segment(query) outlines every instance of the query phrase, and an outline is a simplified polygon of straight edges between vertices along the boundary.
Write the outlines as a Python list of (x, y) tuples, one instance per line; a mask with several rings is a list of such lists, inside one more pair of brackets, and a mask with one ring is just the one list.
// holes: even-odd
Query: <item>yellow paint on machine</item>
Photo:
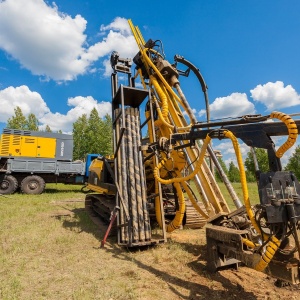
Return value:
[(1, 134), (0, 153), (1, 156), (24, 157), (28, 157), (51, 158), (55, 158), (56, 154), (56, 138), (50, 138), (30, 136), (17, 135), (7, 134)]

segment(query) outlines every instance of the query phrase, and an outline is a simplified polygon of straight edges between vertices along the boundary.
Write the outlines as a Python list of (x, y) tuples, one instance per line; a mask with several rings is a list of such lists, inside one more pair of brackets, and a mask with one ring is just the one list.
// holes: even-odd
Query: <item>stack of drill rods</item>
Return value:
[(145, 227), (143, 206), (142, 191), (142, 187), (140, 170), (139, 159), (139, 146), (140, 142), (139, 137), (138, 131), (139, 133), (139, 126), (137, 129), (136, 115), (135, 111), (136, 111), (133, 107), (131, 110), (130, 108), (131, 128), (132, 139), (133, 145), (133, 154), (134, 166), (135, 188), (136, 192), (137, 214), (138, 220), (139, 236), (139, 240), (144, 242), (145, 238)]
[(140, 121), (139, 110), (136, 108), (134, 111), (133, 121), (134, 127), (136, 131), (136, 149), (138, 164), (136, 167), (140, 177), (140, 185), (139, 187), (141, 191), (141, 215), (143, 218), (140, 217), (140, 226), (144, 226), (145, 238), (146, 242), (147, 241), (151, 240), (151, 231), (149, 215), (147, 207), (146, 184), (145, 170), (144, 168), (142, 152), (140, 150), (141, 142)]
[(131, 109), (127, 108), (125, 112), (125, 122), (126, 130), (125, 141), (127, 148), (127, 159), (126, 157), (127, 163), (128, 181), (129, 203), (129, 209), (131, 217), (132, 233), (132, 240), (134, 243), (138, 242), (139, 238), (138, 213), (136, 184), (135, 171), (134, 150), (131, 121)]
[[(126, 155), (125, 150), (126, 148), (124, 142), (122, 142), (120, 148), (118, 159), (118, 181), (124, 202), (124, 204), (128, 211), (128, 199), (127, 180), (127, 176)], [(120, 241), (123, 243), (128, 243), (128, 227), (123, 226), (121, 227), (120, 236)], [(121, 204), (120, 209), (120, 224), (123, 225), (128, 222), (124, 209), (124, 208)], [(116, 124), (116, 140), (119, 141), (120, 137), (120, 128), (122, 128), (122, 118), (119, 118), (118, 122)], [(119, 109), (116, 109), (116, 115), (120, 114), (119, 113)]]
[[(123, 161), (122, 155), (124, 154), (124, 150), (122, 148), (122, 144), (121, 147), (119, 151), (118, 150), (117, 161), (117, 175), (116, 179), (118, 180), (118, 184), (120, 188), (120, 192), (123, 194), (118, 197), (123, 197), (127, 210), (128, 209), (128, 205), (127, 190), (126, 192), (127, 187), (125, 183), (126, 183), (126, 177), (121, 176), (122, 173), (126, 175), (126, 166), (124, 166), (124, 170), (122, 170), (122, 159)], [(128, 241), (128, 227), (121, 226), (120, 231), (120, 239), (121, 243), (127, 243)], [(115, 134), (115, 141), (116, 145), (120, 139), (120, 128), (122, 128), (122, 120), (123, 119), (119, 118), (116, 123)], [(128, 222), (127, 221), (126, 215), (125, 215), (123, 206), (119, 204), (120, 208), (120, 211), (119, 216), (120, 220), (119, 224), (123, 225)], [(115, 118), (119, 115), (120, 111), (119, 107), (118, 109), (115, 110)], [(125, 148), (124, 146), (123, 144), (123, 148)]]
[[(123, 116), (116, 123), (116, 140), (118, 141), (120, 137), (120, 128), (122, 128), (122, 118), (125, 120), (125, 132), (123, 136), (120, 148), (120, 153), (118, 153), (117, 162), (118, 183), (121, 188), (122, 195), (124, 200), (124, 204), (129, 212), (130, 220), (128, 221), (125, 214), (123, 206), (120, 207), (120, 224), (124, 224), (128, 223), (128, 226), (122, 226), (119, 231), (121, 243), (129, 244), (142, 242), (151, 240), (151, 230), (149, 216), (147, 207), (146, 186), (145, 174), (142, 154), (140, 150), (141, 142), (140, 125), (139, 112), (137, 108), (125, 108), (125, 116)], [(116, 116), (119, 112), (119, 109), (116, 110)]]

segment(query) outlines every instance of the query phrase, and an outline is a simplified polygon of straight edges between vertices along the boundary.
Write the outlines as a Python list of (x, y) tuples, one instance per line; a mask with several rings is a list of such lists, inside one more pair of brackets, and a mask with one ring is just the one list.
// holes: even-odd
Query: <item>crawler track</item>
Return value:
[(186, 200), (185, 205), (186, 203), (186, 215), (184, 221), (185, 221), (184, 226), (185, 228), (196, 229), (202, 228), (206, 223), (206, 219), (203, 218), (197, 211), (193, 206), (191, 202)]
[(85, 208), (90, 217), (95, 224), (99, 226), (108, 225), (110, 221), (111, 213), (113, 210), (115, 206), (115, 198), (113, 197), (107, 197), (106, 195), (100, 194), (90, 194), (86, 196), (85, 201)]
[[(108, 225), (110, 221), (111, 213), (116, 205), (114, 197), (108, 197), (102, 194), (88, 194), (85, 199), (85, 208), (90, 217), (95, 224), (101, 227), (109, 226)], [(184, 227), (194, 229), (202, 228), (205, 224), (206, 220), (200, 216), (198, 212), (195, 209), (190, 201), (186, 201), (186, 214), (184, 222)], [(115, 225), (111, 234), (117, 234), (117, 229)]]

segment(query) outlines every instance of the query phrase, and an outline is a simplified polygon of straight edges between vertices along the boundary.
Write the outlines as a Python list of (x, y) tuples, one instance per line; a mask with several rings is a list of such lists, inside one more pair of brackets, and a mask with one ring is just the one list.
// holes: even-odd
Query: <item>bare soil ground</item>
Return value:
[[(46, 200), (42, 203), (39, 198), (20, 200), (9, 205), (3, 198), (0, 202), (1, 208), (0, 217), (4, 218), (0, 231), (0, 299), (144, 299), (235, 299), (300, 299), (300, 286), (291, 286), (279, 288), (274, 285), (276, 279), (242, 266), (238, 270), (228, 269), (212, 274), (206, 271), (206, 241), (204, 229), (190, 230), (180, 230), (169, 234), (168, 243), (149, 248), (132, 251), (117, 246), (113, 237), (109, 238), (105, 248), (100, 248), (100, 242), (104, 235), (104, 229), (97, 227), (89, 220), (83, 207), (83, 195), (77, 194), (80, 196), (72, 199)], [(18, 214), (15, 210), (18, 205)]]
[[(195, 255), (195, 260), (191, 261), (186, 265), (197, 273), (190, 280), (190, 296), (186, 299), (204, 299), (204, 296), (208, 297), (207, 299), (268, 299), (300, 299), (300, 290), (299, 286), (289, 286), (281, 288), (276, 287), (275, 283), (276, 279), (270, 277), (265, 274), (256, 271), (246, 267), (239, 267), (238, 270), (234, 269), (225, 269), (212, 274), (206, 271), (206, 253), (210, 250), (206, 248), (205, 241), (206, 241), (204, 228), (190, 232), (177, 232), (172, 234), (172, 240), (174, 240), (180, 244), (184, 245), (185, 249)], [(187, 238), (190, 242), (186, 243)]]

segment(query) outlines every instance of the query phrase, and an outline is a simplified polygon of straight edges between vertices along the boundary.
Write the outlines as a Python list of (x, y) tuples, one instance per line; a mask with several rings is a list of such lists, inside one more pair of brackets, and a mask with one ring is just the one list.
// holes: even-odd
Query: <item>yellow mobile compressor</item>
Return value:
[(92, 159), (98, 156), (98, 154), (89, 154), (85, 162), (72, 161), (73, 155), (73, 136), (64, 134), (11, 129), (4, 129), (1, 136), (0, 149), (0, 194), (12, 194), (20, 187), (22, 192), (28, 194), (39, 194), (43, 192), (45, 187), (45, 183), (84, 183), (88, 175), (88, 167)]

